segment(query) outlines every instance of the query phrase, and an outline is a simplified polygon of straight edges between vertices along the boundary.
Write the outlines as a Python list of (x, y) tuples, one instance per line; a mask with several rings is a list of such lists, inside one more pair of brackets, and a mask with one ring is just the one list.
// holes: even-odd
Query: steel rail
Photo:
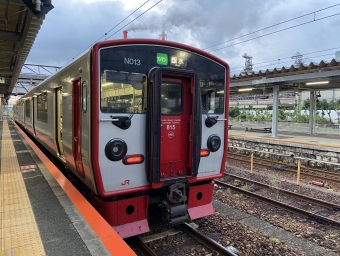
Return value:
[[(315, 169), (303, 166), (301, 166), (301, 175), (306, 175), (314, 178), (323, 179), (334, 182), (335, 181), (340, 182), (340, 175), (336, 173), (334, 173), (327, 171)], [(291, 169), (291, 166), (287, 166), (287, 164), (266, 159), (262, 158), (257, 158), (254, 162), (254, 164), (258, 165), (272, 168), (273, 167), (271, 164), (281, 165), (279, 166), (284, 170), (293, 173), (297, 173), (297, 170), (295, 170)], [(250, 163), (250, 161), (249, 157), (247, 157), (241, 154), (237, 154), (229, 152), (228, 154), (228, 158), (230, 159), (239, 161), (242, 160)], [(257, 162), (262, 160), (262, 163)]]
[(223, 187), (226, 187), (247, 195), (248, 196), (256, 199), (260, 199), (265, 202), (277, 207), (286, 209), (288, 211), (302, 215), (312, 218), (319, 222), (322, 222), (330, 224), (337, 228), (340, 228), (340, 222), (336, 221), (320, 215), (318, 214), (311, 213), (305, 210), (287, 204), (282, 202), (277, 201), (249, 191), (239, 188), (230, 184), (227, 184), (223, 182), (216, 180), (214, 180), (215, 183)]
[(146, 256), (157, 256), (157, 254), (153, 251), (152, 251), (150, 247), (149, 247), (142, 241), (141, 241), (139, 237), (136, 236), (128, 239), (129, 243), (131, 243), (141, 255)]
[(237, 255), (215, 241), (207, 236), (199, 232), (188, 224), (186, 223), (180, 225), (183, 231), (190, 236), (200, 243), (214, 252), (217, 252), (219, 256), (220, 255), (237, 256)]
[(224, 175), (229, 176), (242, 181), (249, 182), (258, 186), (270, 189), (272, 188), (276, 189), (284, 194), (312, 203), (316, 204), (320, 206), (338, 211), (340, 211), (340, 205), (331, 203), (315, 198), (310, 197), (305, 195), (297, 194), (288, 190), (273, 186), (267, 184), (252, 180), (233, 174), (228, 173), (224, 173)]

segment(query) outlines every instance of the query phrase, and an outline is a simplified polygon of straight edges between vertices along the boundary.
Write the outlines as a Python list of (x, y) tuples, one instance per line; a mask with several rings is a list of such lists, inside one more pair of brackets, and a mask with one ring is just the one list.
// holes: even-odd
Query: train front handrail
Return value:
[(108, 122), (119, 121), (119, 119), (100, 119), (101, 122)]

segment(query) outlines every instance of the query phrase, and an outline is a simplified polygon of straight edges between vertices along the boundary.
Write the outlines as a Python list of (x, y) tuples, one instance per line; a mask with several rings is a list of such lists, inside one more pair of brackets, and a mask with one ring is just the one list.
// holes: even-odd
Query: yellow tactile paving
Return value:
[(36, 224), (35, 220), (20, 169), (20, 167), (17, 160), (15, 151), (7, 121), (2, 121), (3, 129), (1, 149), (0, 199), (0, 226), (1, 230), (0, 249), (0, 256), (9, 255), (15, 256), (28, 255), (36, 256), (45, 254), (38, 228)]

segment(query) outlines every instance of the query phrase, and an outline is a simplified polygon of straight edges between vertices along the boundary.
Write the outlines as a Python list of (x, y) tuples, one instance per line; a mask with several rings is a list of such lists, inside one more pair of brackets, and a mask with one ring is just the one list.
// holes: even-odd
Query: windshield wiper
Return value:
[(131, 120), (135, 113), (137, 112), (138, 108), (142, 102), (142, 98), (141, 97), (137, 104), (133, 106), (134, 111), (128, 116), (114, 116), (112, 115), (109, 117), (113, 119), (112, 123), (118, 127), (125, 130), (126, 129), (128, 129), (131, 125)]
[(217, 123), (218, 119), (217, 121), (218, 116), (213, 117), (209, 116), (208, 111), (207, 112), (203, 106), (201, 106), (204, 113), (206, 114), (207, 118), (205, 120), (205, 125), (209, 128), (213, 126)]

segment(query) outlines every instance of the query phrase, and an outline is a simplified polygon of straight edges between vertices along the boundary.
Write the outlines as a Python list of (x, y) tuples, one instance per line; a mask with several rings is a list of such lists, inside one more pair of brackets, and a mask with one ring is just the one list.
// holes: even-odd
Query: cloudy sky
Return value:
[[(32, 64), (59, 66), (63, 66), (74, 58), (98, 40), (122, 39), (122, 28), (146, 10), (152, 8), (125, 28), (129, 31), (128, 38), (158, 38), (163, 30), (167, 35), (167, 40), (185, 43), (212, 53), (229, 63), (232, 74), (241, 72), (244, 65), (244, 60), (241, 56), (245, 53), (253, 57), (254, 71), (277, 67), (289, 66), (295, 62), (290, 58), (300, 51), (305, 63), (316, 62), (323, 60), (328, 61), (335, 57), (335, 52), (340, 50), (340, 1), (329, 0), (196, 0), (119, 0), (51, 0), (55, 8), (47, 14), (26, 62)], [(146, 4), (115, 28), (118, 23), (122, 21), (144, 3)], [(28, 73), (28, 69), (21, 72)]]

